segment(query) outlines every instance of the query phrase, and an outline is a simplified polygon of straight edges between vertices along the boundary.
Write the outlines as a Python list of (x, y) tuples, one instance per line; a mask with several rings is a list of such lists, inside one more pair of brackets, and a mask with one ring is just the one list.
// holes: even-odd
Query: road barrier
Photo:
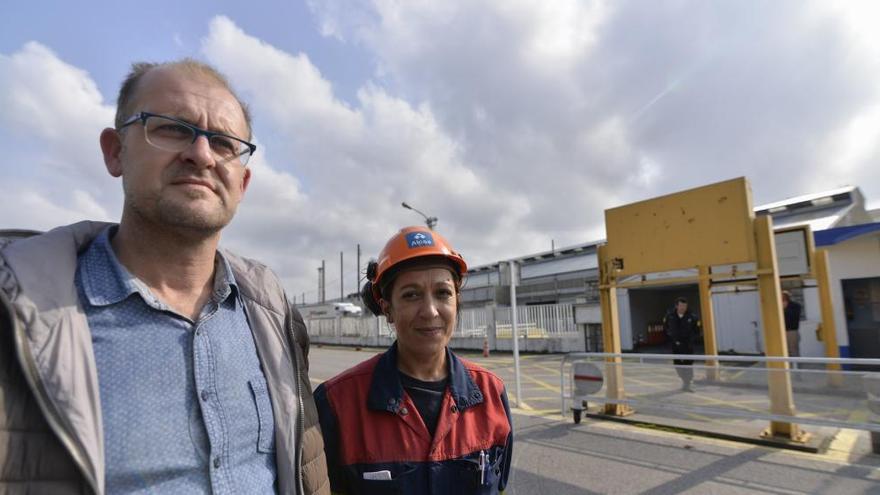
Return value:
[[(875, 441), (880, 437), (880, 359), (743, 356), (723, 356), (622, 353), (571, 353), (564, 356), (560, 366), (560, 404), (562, 415), (581, 409), (580, 405), (567, 412), (566, 402), (574, 399), (603, 404), (621, 404), (638, 411), (658, 411), (664, 414), (693, 418), (721, 417), (853, 429), (870, 431)], [(574, 363), (592, 362), (605, 374), (604, 387), (593, 394), (586, 395), (574, 393)], [(768, 382), (781, 379), (790, 383), (792, 415), (773, 411)], [(608, 379), (612, 375), (624, 380), (616, 394)], [(692, 374), (694, 390), (688, 390), (682, 383)], [(693, 360), (693, 365), (674, 365), (672, 360)]]

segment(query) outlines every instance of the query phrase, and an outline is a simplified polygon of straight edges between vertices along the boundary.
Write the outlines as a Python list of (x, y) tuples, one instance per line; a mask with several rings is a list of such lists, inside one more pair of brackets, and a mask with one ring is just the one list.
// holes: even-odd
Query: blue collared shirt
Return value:
[(116, 229), (110, 226), (79, 256), (76, 282), (91, 331), (98, 376), (103, 420), (107, 493), (271, 493), (275, 490), (274, 419), (267, 385), (247, 319), (230, 266), (219, 252), (215, 259), (214, 292), (195, 322), (178, 313), (154, 296), (147, 286), (121, 266), (109, 242)]

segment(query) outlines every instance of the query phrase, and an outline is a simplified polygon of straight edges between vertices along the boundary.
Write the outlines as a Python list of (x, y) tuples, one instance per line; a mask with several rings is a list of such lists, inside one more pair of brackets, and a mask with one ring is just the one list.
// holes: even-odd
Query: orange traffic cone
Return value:
[(489, 357), (489, 349), (488, 338), (484, 339), (483, 348), (483, 353), (482, 351), (483, 357)]

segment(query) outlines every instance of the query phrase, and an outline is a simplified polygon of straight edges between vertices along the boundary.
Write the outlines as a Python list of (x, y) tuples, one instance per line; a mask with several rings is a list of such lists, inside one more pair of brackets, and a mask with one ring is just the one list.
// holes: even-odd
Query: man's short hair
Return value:
[(133, 63), (130, 71), (121, 85), (117, 100), (117, 108), (115, 118), (115, 127), (117, 131), (135, 111), (133, 107), (138, 84), (144, 75), (155, 68), (170, 67), (179, 70), (187, 71), (191, 73), (209, 77), (217, 82), (230, 92), (239, 104), (245, 118), (248, 132), (247, 141), (252, 138), (252, 125), (251, 115), (247, 104), (242, 101), (231, 87), (226, 77), (209, 64), (190, 58), (186, 58), (176, 61), (160, 63), (142, 62)]
[(787, 290), (783, 290), (781, 293), (783, 299), (791, 300), (791, 292)]
[(675, 303), (676, 305), (680, 303), (688, 304), (688, 300), (684, 297), (679, 297), (675, 299)]

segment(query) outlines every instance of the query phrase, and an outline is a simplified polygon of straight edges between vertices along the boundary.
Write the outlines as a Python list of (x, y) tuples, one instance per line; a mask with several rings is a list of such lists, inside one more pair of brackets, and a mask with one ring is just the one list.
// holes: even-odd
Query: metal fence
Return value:
[[(550, 305), (519, 306), (517, 319), (520, 338), (529, 342), (520, 349), (538, 352), (561, 352), (584, 349), (584, 332), (580, 331), (575, 323), (573, 304), (552, 304)], [(388, 345), (395, 339), (393, 330), (384, 317), (364, 316), (311, 316), (305, 320), (312, 341), (318, 343), (350, 345)], [(453, 336), (452, 347), (460, 349), (481, 349), (487, 339), (493, 350), (510, 350), (512, 339), (511, 322), (511, 311), (509, 307), (466, 308), (459, 312), (457, 324)]]
[[(722, 417), (732, 421), (763, 421), (786, 422), (823, 427), (848, 428), (880, 432), (880, 387), (880, 372), (855, 369), (880, 369), (880, 359), (802, 358), (755, 356), (727, 356), (644, 354), (570, 353), (563, 358), (560, 368), (560, 399), (562, 414), (567, 414), (566, 403), (575, 404), (574, 409), (580, 409), (580, 401), (596, 404), (622, 404), (632, 407), (638, 412), (667, 418), (679, 417), (694, 421), (700, 418)], [(769, 381), (784, 377), (791, 385), (792, 415), (772, 410)], [(612, 398), (608, 385), (611, 373), (621, 375), (623, 387), (623, 397)], [(573, 363), (594, 363), (589, 376), (575, 376)], [(596, 392), (579, 396), (577, 389), (586, 380), (594, 383)], [(673, 365), (673, 359), (696, 361), (694, 365)], [(789, 369), (772, 368), (769, 363), (789, 362)], [(682, 376), (693, 380), (693, 387), (682, 387)], [(715, 367), (705, 361), (719, 363)], [(844, 369), (831, 369), (835, 365)]]
[(305, 321), (309, 335), (312, 341), (319, 343), (358, 343), (345, 340), (356, 339), (363, 340), (362, 345), (369, 345), (368, 339), (392, 338), (393, 331), (384, 316), (380, 317), (371, 316), (367, 317), (343, 316), (335, 317), (315, 317), (306, 319)]
[[(578, 334), (578, 329), (575, 323), (573, 306), (569, 304), (553, 304), (549, 305), (517, 306), (517, 326), (521, 336), (532, 339), (559, 337)], [(511, 339), (512, 335), (511, 313), (509, 308), (504, 308), (508, 310), (496, 312), (496, 339)]]
[(455, 330), (454, 337), (467, 338), (475, 338), (482, 339), (487, 338), (490, 324), (492, 323), (493, 317), (491, 308), (470, 308), (459, 311), (459, 319)]

